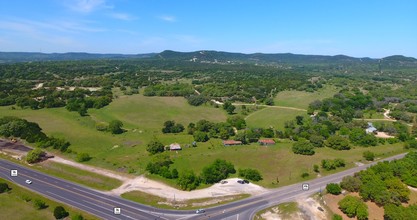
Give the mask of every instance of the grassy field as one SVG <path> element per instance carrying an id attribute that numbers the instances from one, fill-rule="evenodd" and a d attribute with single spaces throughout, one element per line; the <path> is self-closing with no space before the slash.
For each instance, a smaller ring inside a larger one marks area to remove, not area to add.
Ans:
<path id="1" fill-rule="evenodd" d="M 279 216 L 283 219 L 290 219 L 294 217 L 293 215 L 300 211 L 300 210 L 297 203 L 295 202 L 289 202 L 285 203 L 282 203 L 276 206 L 270 207 L 265 209 L 258 212 L 254 217 L 255 220 L 260 219 L 265 219 L 261 217 L 263 216 L 262 215 L 266 213 L 279 213 Z"/>
<path id="2" fill-rule="evenodd" d="M 70 166 L 62 164 L 49 161 L 44 162 L 39 164 L 31 165 L 30 166 L 25 163 L 13 159 L 12 161 L 28 167 L 28 168 L 35 169 L 44 173 L 64 179 L 68 180 L 99 190 L 107 191 L 121 186 L 122 182 L 116 179 L 115 179 L 87 171 L 83 170 Z M 0 154 L 0 158 L 7 159 L 11 160 L 11 158 L 5 155 Z"/>
<path id="3" fill-rule="evenodd" d="M 121 195 L 123 198 L 131 200 L 139 203 L 146 204 L 150 205 L 154 207 L 166 209 L 174 209 L 187 210 L 199 208 L 205 208 L 223 204 L 246 198 L 251 195 L 245 194 L 230 196 L 225 196 L 218 198 L 212 198 L 196 199 L 184 201 L 175 201 L 171 198 L 170 200 L 152 195 L 138 191 L 131 191 L 133 192 L 128 192 Z"/>
<path id="4" fill-rule="evenodd" d="M 223 110 L 207 106 L 194 107 L 187 104 L 184 98 L 174 97 L 145 97 L 141 95 L 132 96 L 122 96 L 103 109 L 95 109 L 89 110 L 90 116 L 80 117 L 76 112 L 69 112 L 63 108 L 55 109 L 27 110 L 13 110 L 9 107 L 0 107 L 0 115 L 15 115 L 39 123 L 47 134 L 67 138 L 72 144 L 70 148 L 75 151 L 88 153 L 94 158 L 86 163 L 126 173 L 142 174 L 150 158 L 145 149 L 147 142 L 154 136 L 166 145 L 177 142 L 183 146 L 193 141 L 192 136 L 184 133 L 178 134 L 162 134 L 160 130 L 165 120 L 174 120 L 187 126 L 188 122 L 195 122 L 201 119 L 205 119 L 216 122 L 225 121 L 227 116 Z M 224 147 L 220 139 L 212 139 L 204 143 L 198 143 L 196 148 L 184 148 L 179 152 L 164 152 L 171 156 L 174 162 L 172 168 L 177 168 L 180 172 L 188 168 L 199 174 L 202 168 L 218 158 L 230 161 L 235 165 L 236 169 L 243 168 L 256 168 L 263 174 L 264 179 L 257 184 L 267 187 L 275 187 L 289 184 L 305 180 L 300 175 L 305 172 L 311 173 L 309 178 L 314 178 L 315 174 L 311 171 L 314 164 L 319 164 L 322 159 L 331 159 L 342 157 L 348 162 L 348 167 L 354 166 L 354 162 L 362 160 L 362 151 L 371 150 L 381 157 L 404 152 L 402 144 L 380 146 L 372 148 L 358 148 L 342 152 L 324 148 L 316 150 L 316 155 L 312 156 L 294 155 L 291 150 L 292 142 L 284 141 L 273 146 L 265 147 L 255 144 L 242 146 Z M 285 121 L 294 119 L 296 115 L 306 115 L 305 111 L 299 111 L 274 107 L 268 107 L 257 111 L 248 116 L 247 123 L 249 127 L 267 127 L 272 126 L 277 129 L 282 129 Z M 127 132 L 117 135 L 96 131 L 95 122 L 108 122 L 113 119 L 119 119 L 124 123 Z M 89 179 L 80 176 L 92 176 L 87 173 L 76 172 L 67 167 L 55 167 L 46 171 L 56 175 L 65 175 L 69 178 L 89 184 Z M 175 185 L 175 180 L 168 180 L 151 176 L 156 179 L 161 180 L 171 185 Z M 106 190 L 110 187 L 101 185 L 100 181 L 91 183 Z M 71 158 L 74 154 L 64 154 L 64 156 Z M 111 183 L 112 188 L 120 183 Z M 339 170 L 322 173 L 328 174 Z"/>
<path id="5" fill-rule="evenodd" d="M 86 219 L 99 219 L 91 215 L 71 207 L 54 201 L 32 192 L 16 185 L 10 182 L 0 178 L 0 182 L 6 182 L 11 190 L 8 192 L 0 194 L 0 219 L 14 219 L 37 220 L 41 219 L 48 220 L 52 220 L 56 218 L 53 215 L 53 210 L 55 207 L 60 205 L 64 207 L 66 211 L 68 211 L 71 217 L 75 215 L 80 214 Z M 37 210 L 34 208 L 33 201 L 37 199 L 44 201 L 48 206 L 47 208 L 41 210 Z M 31 201 L 26 202 L 24 199 L 30 199 Z"/>
<path id="6" fill-rule="evenodd" d="M 306 109 L 311 102 L 315 100 L 321 100 L 325 98 L 332 97 L 338 91 L 335 87 L 331 86 L 324 86 L 323 88 L 318 91 L 311 93 L 303 91 L 283 91 L 278 93 L 274 100 L 275 105 L 280 106 L 284 106 L 297 108 Z"/>
<path id="7" fill-rule="evenodd" d="M 301 111 L 290 109 L 271 107 L 266 108 L 262 109 L 253 113 L 246 117 L 248 127 L 267 128 L 271 126 L 276 129 L 282 130 L 286 121 L 294 120 L 296 116 L 300 115 L 308 117 L 305 111 Z"/>

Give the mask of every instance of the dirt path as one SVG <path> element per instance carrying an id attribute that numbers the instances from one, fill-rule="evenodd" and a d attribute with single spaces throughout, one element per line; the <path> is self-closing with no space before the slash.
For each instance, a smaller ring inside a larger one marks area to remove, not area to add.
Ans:
<path id="1" fill-rule="evenodd" d="M 59 157 L 55 157 L 49 160 L 68 165 L 92 172 L 123 181 L 123 184 L 119 187 L 108 192 L 107 193 L 114 195 L 119 195 L 131 191 L 140 191 L 157 196 L 169 199 L 173 199 L 174 198 L 179 201 L 192 199 L 209 198 L 242 194 L 249 194 L 254 195 L 265 192 L 268 190 L 253 183 L 245 184 L 241 184 L 237 183 L 237 178 L 228 179 L 226 184 L 222 184 L 218 183 L 208 188 L 191 191 L 182 191 L 167 185 L 147 178 L 143 176 L 136 177 L 128 175 L 124 175 L 104 169 L 78 163 Z"/>

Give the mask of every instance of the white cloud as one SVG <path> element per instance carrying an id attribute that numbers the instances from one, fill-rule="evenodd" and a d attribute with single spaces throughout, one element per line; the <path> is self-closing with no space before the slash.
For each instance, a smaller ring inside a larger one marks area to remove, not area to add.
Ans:
<path id="1" fill-rule="evenodd" d="M 116 19 L 127 21 L 130 21 L 135 20 L 138 18 L 134 16 L 126 13 L 110 13 L 112 14 L 108 14 L 112 17 Z"/>
<path id="2" fill-rule="evenodd" d="M 167 15 L 162 15 L 164 16 L 159 16 L 158 18 L 164 21 L 170 22 L 174 22 L 176 21 L 176 17 Z"/>
<path id="3" fill-rule="evenodd" d="M 69 2 L 67 2 L 67 6 L 71 9 L 75 11 L 85 13 L 89 13 L 96 10 L 106 8 L 113 8 L 113 7 L 107 4 L 106 1 L 107 0 L 73 0 Z"/>

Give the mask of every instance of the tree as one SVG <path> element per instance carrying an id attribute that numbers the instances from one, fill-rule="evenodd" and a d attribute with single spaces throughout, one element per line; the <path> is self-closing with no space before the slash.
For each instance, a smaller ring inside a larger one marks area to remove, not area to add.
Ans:
<path id="1" fill-rule="evenodd" d="M 209 140 L 209 138 L 206 132 L 199 131 L 195 131 L 193 135 L 195 141 L 198 142 L 205 142 Z"/>
<path id="2" fill-rule="evenodd" d="M 294 143 L 292 149 L 292 150 L 295 154 L 308 155 L 313 155 L 315 154 L 314 147 L 308 140 L 299 140 L 299 141 Z"/>
<path id="3" fill-rule="evenodd" d="M 122 130 L 123 124 L 120 120 L 112 120 L 109 124 L 108 128 L 111 133 L 114 134 L 119 134 L 123 133 L 123 128 Z"/>
<path id="4" fill-rule="evenodd" d="M 360 220 L 366 220 L 368 216 L 368 209 L 366 205 L 363 201 L 360 200 L 360 198 L 349 195 L 339 201 L 338 206 L 339 204 L 339 209 L 349 217 L 353 217 L 358 216 L 356 217 Z"/>
<path id="5" fill-rule="evenodd" d="M 9 190 L 9 187 L 7 183 L 0 183 L 0 193 L 1 193 L 5 192 Z"/>
<path id="6" fill-rule="evenodd" d="M 38 148 L 36 148 L 32 150 L 27 154 L 26 159 L 26 161 L 29 163 L 35 163 L 40 161 L 42 157 L 45 153 L 40 149 Z"/>
<path id="7" fill-rule="evenodd" d="M 193 171 L 189 170 L 186 170 L 181 173 L 180 174 L 177 182 L 181 189 L 186 190 L 192 190 L 198 187 L 200 183 L 200 181 Z"/>
<path id="8" fill-rule="evenodd" d="M 338 135 L 336 135 L 329 137 L 325 142 L 325 146 L 326 146 L 333 149 L 338 150 L 348 150 L 351 148 L 347 139 L 342 137 Z"/>
<path id="9" fill-rule="evenodd" d="M 35 199 L 33 202 L 33 204 L 35 208 L 35 209 L 39 210 L 47 208 L 48 206 L 45 202 L 39 199 Z"/>
<path id="10" fill-rule="evenodd" d="M 54 217 L 57 219 L 62 219 L 68 216 L 70 214 L 64 209 L 65 208 L 61 206 L 57 206 L 56 208 L 55 206 L 54 213 Z"/>
<path id="11" fill-rule="evenodd" d="M 220 159 L 216 159 L 212 164 L 203 168 L 201 175 L 202 180 L 207 184 L 210 184 L 218 182 L 223 179 L 227 178 L 229 174 L 233 174 L 237 172 L 234 168 L 234 165 L 229 162 Z"/>
<path id="12" fill-rule="evenodd" d="M 165 133 L 179 133 L 183 131 L 184 130 L 184 126 L 181 124 L 176 124 L 175 121 L 171 120 L 164 122 L 164 127 L 162 128 L 162 132 Z"/>
<path id="13" fill-rule="evenodd" d="M 150 141 L 147 146 L 146 150 L 152 155 L 159 153 L 164 152 L 164 145 L 160 142 L 155 139 L 154 139 Z"/>
<path id="14" fill-rule="evenodd" d="M 339 214 L 335 214 L 332 216 L 332 220 L 343 220 L 342 216 L 338 215 Z"/>
<path id="15" fill-rule="evenodd" d="M 340 184 L 341 188 L 342 188 L 350 192 L 358 192 L 362 184 L 361 180 L 357 177 L 349 176 L 347 176 L 343 178 Z"/>
<path id="16" fill-rule="evenodd" d="M 246 127 L 246 123 L 245 119 L 242 116 L 236 115 L 232 116 L 230 116 L 227 120 L 228 123 L 232 126 L 239 130 L 244 128 Z"/>
<path id="17" fill-rule="evenodd" d="M 262 177 L 259 171 L 255 169 L 248 168 L 246 169 L 239 169 L 238 174 L 239 172 L 239 176 L 249 180 L 255 181 L 259 181 L 262 180 Z"/>
<path id="18" fill-rule="evenodd" d="M 233 105 L 232 104 L 230 101 L 226 101 L 223 105 L 223 109 L 225 109 L 228 114 L 233 114 L 234 111 L 236 107 Z"/>
<path id="19" fill-rule="evenodd" d="M 374 153 L 369 151 L 365 151 L 364 153 L 363 151 L 363 157 L 368 161 L 373 161 L 375 157 Z"/>
<path id="20" fill-rule="evenodd" d="M 327 184 L 326 187 L 327 192 L 334 195 L 338 195 L 341 194 L 341 188 L 339 184 L 335 183 L 329 183 L 331 184 Z"/>

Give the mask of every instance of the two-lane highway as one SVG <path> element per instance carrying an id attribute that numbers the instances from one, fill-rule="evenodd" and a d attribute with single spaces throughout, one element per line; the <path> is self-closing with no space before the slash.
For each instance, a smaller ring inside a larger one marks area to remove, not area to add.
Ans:
<path id="1" fill-rule="evenodd" d="M 308 181 L 309 187 L 309 191 L 303 191 L 301 183 L 287 186 L 272 190 L 262 194 L 238 201 L 215 207 L 206 209 L 206 213 L 197 214 L 193 211 L 163 210 L 140 204 L 118 197 L 108 195 L 104 193 L 57 178 L 47 175 L 12 162 L 0 159 L 0 177 L 24 186 L 33 191 L 37 192 L 55 200 L 75 207 L 95 215 L 103 219 L 138 219 L 142 220 L 155 219 L 220 219 L 252 219 L 255 213 L 260 210 L 280 203 L 293 200 L 300 197 L 307 196 L 320 191 L 329 183 L 334 182 L 340 182 L 344 176 L 351 175 L 376 163 L 376 162 L 361 166 L 323 177 Z M 392 160 L 402 158 L 406 154 L 401 154 L 383 160 Z M 11 177 L 10 172 L 13 169 L 18 169 L 18 177 Z M 121 208 L 121 215 L 114 214 L 114 208 Z M 33 180 L 32 184 L 25 184 L 26 179 Z"/>

